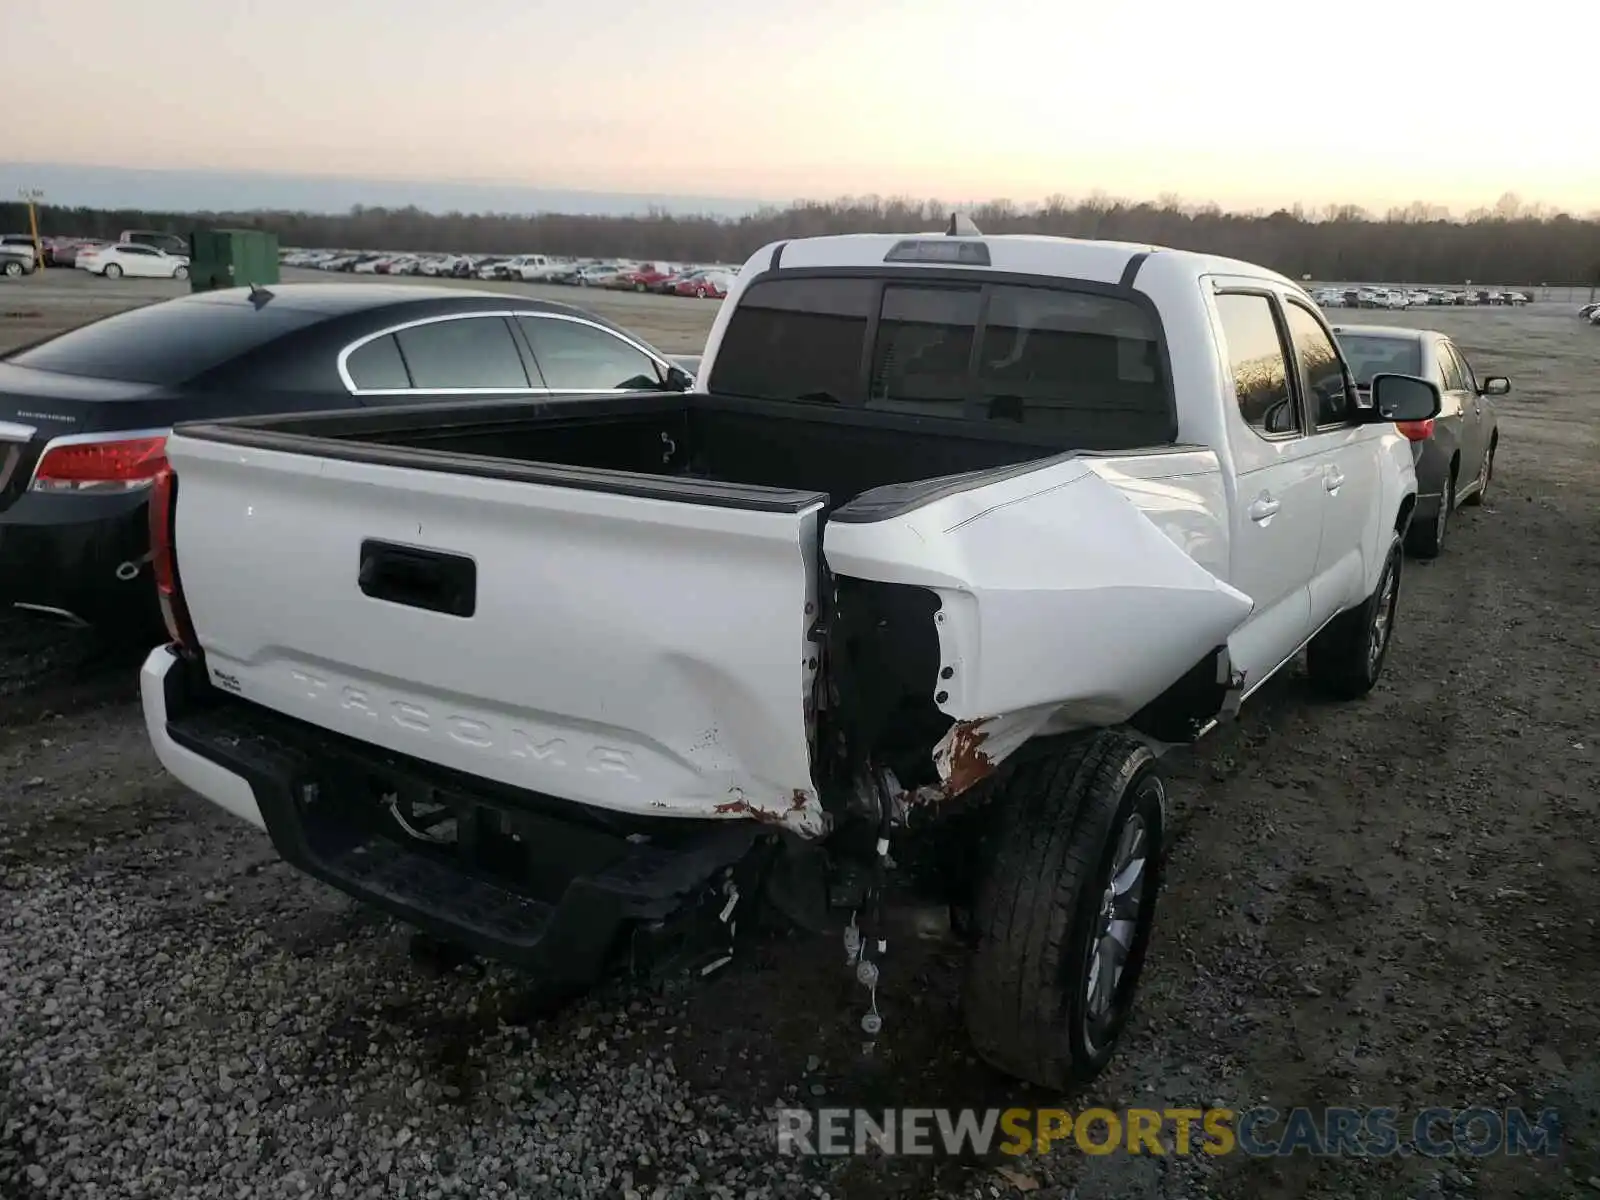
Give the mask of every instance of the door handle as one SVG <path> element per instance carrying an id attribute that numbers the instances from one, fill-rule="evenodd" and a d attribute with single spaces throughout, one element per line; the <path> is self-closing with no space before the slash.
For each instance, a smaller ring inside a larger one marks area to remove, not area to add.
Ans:
<path id="1" fill-rule="evenodd" d="M 1281 509 L 1281 502 L 1268 496 L 1262 496 L 1252 503 L 1248 511 L 1252 520 L 1262 524 L 1268 521 Z"/>
<path id="2" fill-rule="evenodd" d="M 1331 473 L 1324 476 L 1324 485 L 1326 490 L 1331 494 L 1336 494 L 1340 487 L 1344 484 L 1346 477 L 1341 473 Z"/>

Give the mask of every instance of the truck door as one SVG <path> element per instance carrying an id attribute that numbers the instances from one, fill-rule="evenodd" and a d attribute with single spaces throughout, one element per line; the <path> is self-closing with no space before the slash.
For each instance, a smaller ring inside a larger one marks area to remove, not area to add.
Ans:
<path id="1" fill-rule="evenodd" d="M 1355 423 L 1354 387 L 1330 333 L 1305 303 L 1285 296 L 1282 307 L 1297 362 L 1296 380 L 1309 421 L 1322 502 L 1322 532 L 1316 564 L 1310 579 L 1310 617 L 1312 629 L 1365 598 L 1373 566 L 1370 555 L 1387 553 L 1388 541 L 1374 546 L 1371 534 L 1380 528 L 1381 481 L 1377 427 Z"/>
<path id="2" fill-rule="evenodd" d="M 1297 389 L 1291 384 L 1291 355 L 1274 296 L 1265 291 L 1228 288 L 1214 297 L 1237 404 L 1223 414 L 1236 473 L 1236 490 L 1230 518 L 1231 544 L 1230 583 L 1254 601 L 1252 616 L 1230 639 L 1230 653 L 1236 668 L 1245 672 L 1247 689 L 1293 654 L 1310 632 L 1309 583 L 1315 568 L 1320 544 L 1324 490 L 1315 448 L 1306 436 Z"/>

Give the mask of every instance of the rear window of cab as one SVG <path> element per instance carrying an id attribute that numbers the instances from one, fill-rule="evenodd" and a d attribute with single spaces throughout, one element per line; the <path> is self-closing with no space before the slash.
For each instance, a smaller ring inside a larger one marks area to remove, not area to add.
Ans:
<path id="1" fill-rule="evenodd" d="M 986 422 L 1041 434 L 1071 430 L 1077 443 L 1164 444 L 1176 438 L 1176 424 L 1158 320 L 1150 309 L 1132 299 L 1081 288 L 943 279 L 925 282 L 907 273 L 889 278 L 805 276 L 754 282 L 740 298 L 716 353 L 707 387 L 714 393 Z"/>

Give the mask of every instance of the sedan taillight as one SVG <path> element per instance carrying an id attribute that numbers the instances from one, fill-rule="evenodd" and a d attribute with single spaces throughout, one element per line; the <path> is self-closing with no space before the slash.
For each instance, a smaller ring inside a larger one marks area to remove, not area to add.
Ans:
<path id="1" fill-rule="evenodd" d="M 1426 420 L 1397 422 L 1396 426 L 1399 432 L 1408 439 L 1415 442 L 1426 441 L 1433 436 L 1435 425 L 1434 419 L 1424 419 Z"/>
<path id="2" fill-rule="evenodd" d="M 35 491 L 126 491 L 150 486 L 158 474 L 166 465 L 164 435 L 133 438 L 116 438 L 59 444 L 47 448 L 36 468 L 31 486 Z"/>

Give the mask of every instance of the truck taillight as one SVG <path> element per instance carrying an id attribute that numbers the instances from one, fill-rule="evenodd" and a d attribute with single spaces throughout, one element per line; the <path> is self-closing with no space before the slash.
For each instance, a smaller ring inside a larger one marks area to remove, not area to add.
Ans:
<path id="1" fill-rule="evenodd" d="M 1396 426 L 1399 432 L 1408 439 L 1414 441 L 1426 441 L 1433 436 L 1435 424 L 1434 418 L 1426 420 L 1397 422 Z"/>
<path id="2" fill-rule="evenodd" d="M 151 559 L 163 619 L 170 638 L 182 650 L 190 654 L 198 652 L 199 645 L 183 598 L 175 554 L 175 529 L 177 478 L 169 466 L 164 466 L 153 480 L 149 508 Z"/>
<path id="3" fill-rule="evenodd" d="M 121 491 L 148 487 L 166 465 L 164 435 L 130 438 L 111 438 L 59 444 L 47 448 L 36 469 L 31 487 L 39 491 Z"/>

